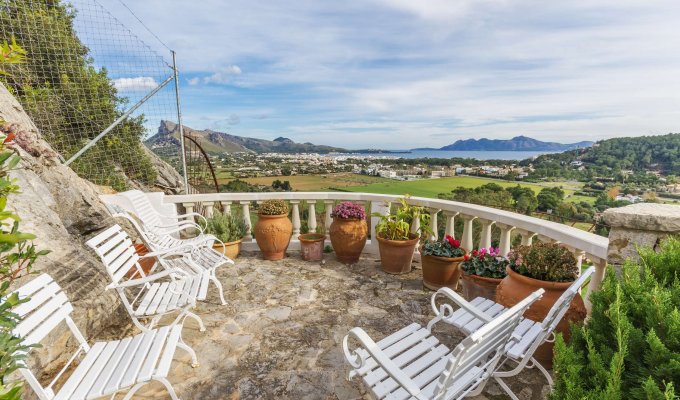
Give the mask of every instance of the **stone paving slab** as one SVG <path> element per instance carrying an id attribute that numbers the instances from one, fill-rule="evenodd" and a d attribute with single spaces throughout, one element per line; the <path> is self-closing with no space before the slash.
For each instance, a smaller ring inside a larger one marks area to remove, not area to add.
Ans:
<path id="1" fill-rule="evenodd" d="M 425 325 L 433 316 L 428 303 L 433 292 L 422 288 L 420 269 L 398 276 L 382 273 L 376 259 L 362 258 L 357 265 L 347 266 L 335 261 L 333 255 L 326 255 L 327 263 L 304 262 L 295 254 L 279 262 L 262 261 L 254 254 L 238 257 L 235 266 L 222 268 L 217 274 L 224 286 L 228 305 L 222 307 L 214 290 L 209 293 L 208 302 L 199 303 L 195 311 L 203 320 L 207 328 L 206 332 L 199 332 L 194 321 L 188 320 L 183 333 L 186 342 L 194 348 L 199 358 L 200 366 L 194 369 L 190 368 L 188 356 L 180 351 L 169 378 L 181 399 L 370 399 L 359 379 L 346 381 L 347 369 L 341 347 L 342 338 L 352 327 L 361 326 L 375 341 L 413 322 Z M 507 381 L 520 399 L 545 399 L 549 389 L 541 374 L 534 370 L 526 370 L 520 377 Z M 435 334 L 452 349 L 464 337 L 454 329 L 439 323 L 434 330 Z M 490 382 L 482 394 L 474 400 L 508 398 L 496 383 Z M 160 384 L 151 384 L 139 392 L 141 398 L 164 398 L 168 396 Z"/>

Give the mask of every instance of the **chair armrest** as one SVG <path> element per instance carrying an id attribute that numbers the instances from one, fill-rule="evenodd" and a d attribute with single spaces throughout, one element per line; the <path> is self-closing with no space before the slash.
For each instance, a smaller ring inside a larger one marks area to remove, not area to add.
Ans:
<path id="1" fill-rule="evenodd" d="M 480 319 L 486 323 L 490 322 L 492 318 L 476 307 L 470 303 L 451 289 L 447 287 L 443 287 L 433 294 L 431 301 L 431 306 L 433 311 L 435 315 L 439 316 L 440 313 L 436 306 L 435 302 L 437 295 L 442 295 L 447 297 L 459 306 L 476 317 Z M 442 319 L 446 322 L 446 318 Z"/>
<path id="2" fill-rule="evenodd" d="M 347 361 L 353 368 L 358 369 L 365 365 L 366 359 L 356 350 L 350 351 L 349 346 L 349 341 L 350 337 L 354 338 L 360 343 L 360 347 L 368 353 L 387 373 L 391 377 L 412 396 L 418 399 L 425 399 L 421 394 L 420 388 L 387 356 L 383 352 L 373 340 L 368 335 L 363 329 L 357 327 L 350 330 L 343 340 L 343 350 Z"/>
<path id="3" fill-rule="evenodd" d="M 174 273 L 184 273 L 178 270 L 173 269 L 169 269 L 150 275 L 148 275 L 142 278 L 133 279 L 120 283 L 116 283 L 114 282 L 108 285 L 107 285 L 106 289 L 119 288 L 124 288 L 136 286 L 141 285 L 152 282 L 159 279 L 170 275 Z"/>

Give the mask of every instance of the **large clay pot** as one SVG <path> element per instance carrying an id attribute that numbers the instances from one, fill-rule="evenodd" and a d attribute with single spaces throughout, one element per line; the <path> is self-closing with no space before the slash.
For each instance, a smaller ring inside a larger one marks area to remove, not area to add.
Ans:
<path id="1" fill-rule="evenodd" d="M 478 297 L 483 297 L 495 301 L 496 297 L 497 287 L 501 282 L 503 278 L 497 278 L 483 277 L 475 275 L 462 273 L 462 284 L 463 294 L 466 300 L 471 301 Z"/>
<path id="2" fill-rule="evenodd" d="M 522 300 L 531 293 L 542 287 L 545 291 L 542 298 L 535 302 L 525 313 L 525 317 L 538 322 L 542 321 L 556 301 L 573 282 L 552 282 L 539 280 L 524 276 L 507 267 L 507 276 L 502 280 L 497 289 L 496 302 L 507 307 L 513 306 Z M 567 312 L 557 326 L 556 331 L 562 333 L 566 341 L 570 336 L 569 323 L 582 323 L 586 316 L 586 310 L 584 302 L 580 295 L 576 295 Z M 534 357 L 545 367 L 552 369 L 553 343 L 544 343 L 536 352 Z"/>
<path id="3" fill-rule="evenodd" d="M 242 239 L 239 240 L 222 244 L 217 242 L 213 244 L 213 249 L 223 254 L 227 257 L 233 260 L 237 258 L 241 251 L 241 247 Z"/>
<path id="4" fill-rule="evenodd" d="M 424 286 L 430 289 L 435 290 L 445 286 L 455 290 L 461 275 L 460 264 L 464 260 L 464 256 L 452 258 L 429 255 L 422 255 L 421 258 L 423 281 Z"/>
<path id="5" fill-rule="evenodd" d="M 298 237 L 300 244 L 300 251 L 302 259 L 306 261 L 320 261 L 323 259 L 323 255 L 325 236 L 324 234 L 314 233 L 303 234 Z"/>
<path id="6" fill-rule="evenodd" d="M 292 233 L 292 224 L 286 214 L 276 215 L 263 215 L 259 214 L 257 223 L 255 225 L 254 230 L 255 238 L 265 260 L 279 260 L 284 257 L 290 241 Z"/>
<path id="7" fill-rule="evenodd" d="M 333 249 L 336 255 L 337 260 L 346 264 L 355 264 L 359 259 L 367 240 L 367 234 L 368 230 L 366 221 L 358 219 L 348 219 L 334 218 L 330 226 L 330 238 Z"/>
<path id="8" fill-rule="evenodd" d="M 413 255 L 420 238 L 414 234 L 410 240 L 392 240 L 384 239 L 376 235 L 378 240 L 381 263 L 381 267 L 384 272 L 395 274 L 401 274 L 410 272 Z"/>

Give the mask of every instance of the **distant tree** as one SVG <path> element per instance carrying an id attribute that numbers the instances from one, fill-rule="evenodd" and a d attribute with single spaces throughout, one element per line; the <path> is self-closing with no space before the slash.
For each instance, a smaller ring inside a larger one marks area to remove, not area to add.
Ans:
<path id="1" fill-rule="evenodd" d="M 292 170 L 289 166 L 285 166 L 281 168 L 281 174 L 284 176 L 289 176 L 292 174 Z"/>
<path id="2" fill-rule="evenodd" d="M 537 196 L 537 200 L 538 204 L 537 208 L 542 211 L 555 210 L 561 203 L 563 199 L 559 194 L 564 192 L 559 188 L 543 188 Z"/>

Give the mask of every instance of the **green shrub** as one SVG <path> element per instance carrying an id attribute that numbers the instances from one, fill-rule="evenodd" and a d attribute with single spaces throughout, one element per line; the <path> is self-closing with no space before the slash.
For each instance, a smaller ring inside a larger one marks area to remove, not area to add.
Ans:
<path id="1" fill-rule="evenodd" d="M 283 200 L 265 200 L 259 207 L 258 213 L 261 215 L 281 215 L 285 214 L 287 215 L 289 211 L 288 206 Z"/>
<path id="2" fill-rule="evenodd" d="M 677 238 L 671 238 L 661 244 L 659 254 L 649 249 L 641 251 L 642 258 L 641 265 L 629 263 L 622 268 L 622 277 L 617 277 L 613 270 L 609 270 L 600 290 L 591 294 L 592 316 L 585 326 L 573 326 L 571 341 L 567 345 L 559 336 L 556 342 L 554 368 L 556 379 L 551 399 L 675 399 L 674 389 L 680 384 L 680 284 L 676 274 L 680 267 Z"/>
<path id="3" fill-rule="evenodd" d="M 215 211 L 212 217 L 207 218 L 207 222 L 206 233 L 212 234 L 224 243 L 232 242 L 243 238 L 246 230 L 246 226 L 242 216 L 223 213 Z"/>
<path id="4" fill-rule="evenodd" d="M 555 282 L 565 282 L 574 281 L 578 276 L 579 272 L 576 258 L 569 250 L 559 244 L 538 242 L 530 246 L 520 246 L 514 249 L 508 256 L 512 269 L 522 275 L 539 280 Z"/>
<path id="5" fill-rule="evenodd" d="M 419 220 L 419 227 L 418 232 L 421 236 L 425 236 L 431 232 L 430 225 L 430 216 L 422 206 L 409 205 L 407 201 L 410 196 L 407 195 L 399 200 L 399 205 L 394 212 L 391 211 L 387 214 L 375 213 L 372 215 L 381 218 L 376 227 L 376 231 L 377 235 L 384 239 L 393 240 L 410 240 L 414 234 L 412 231 L 412 227 L 415 222 Z"/>

